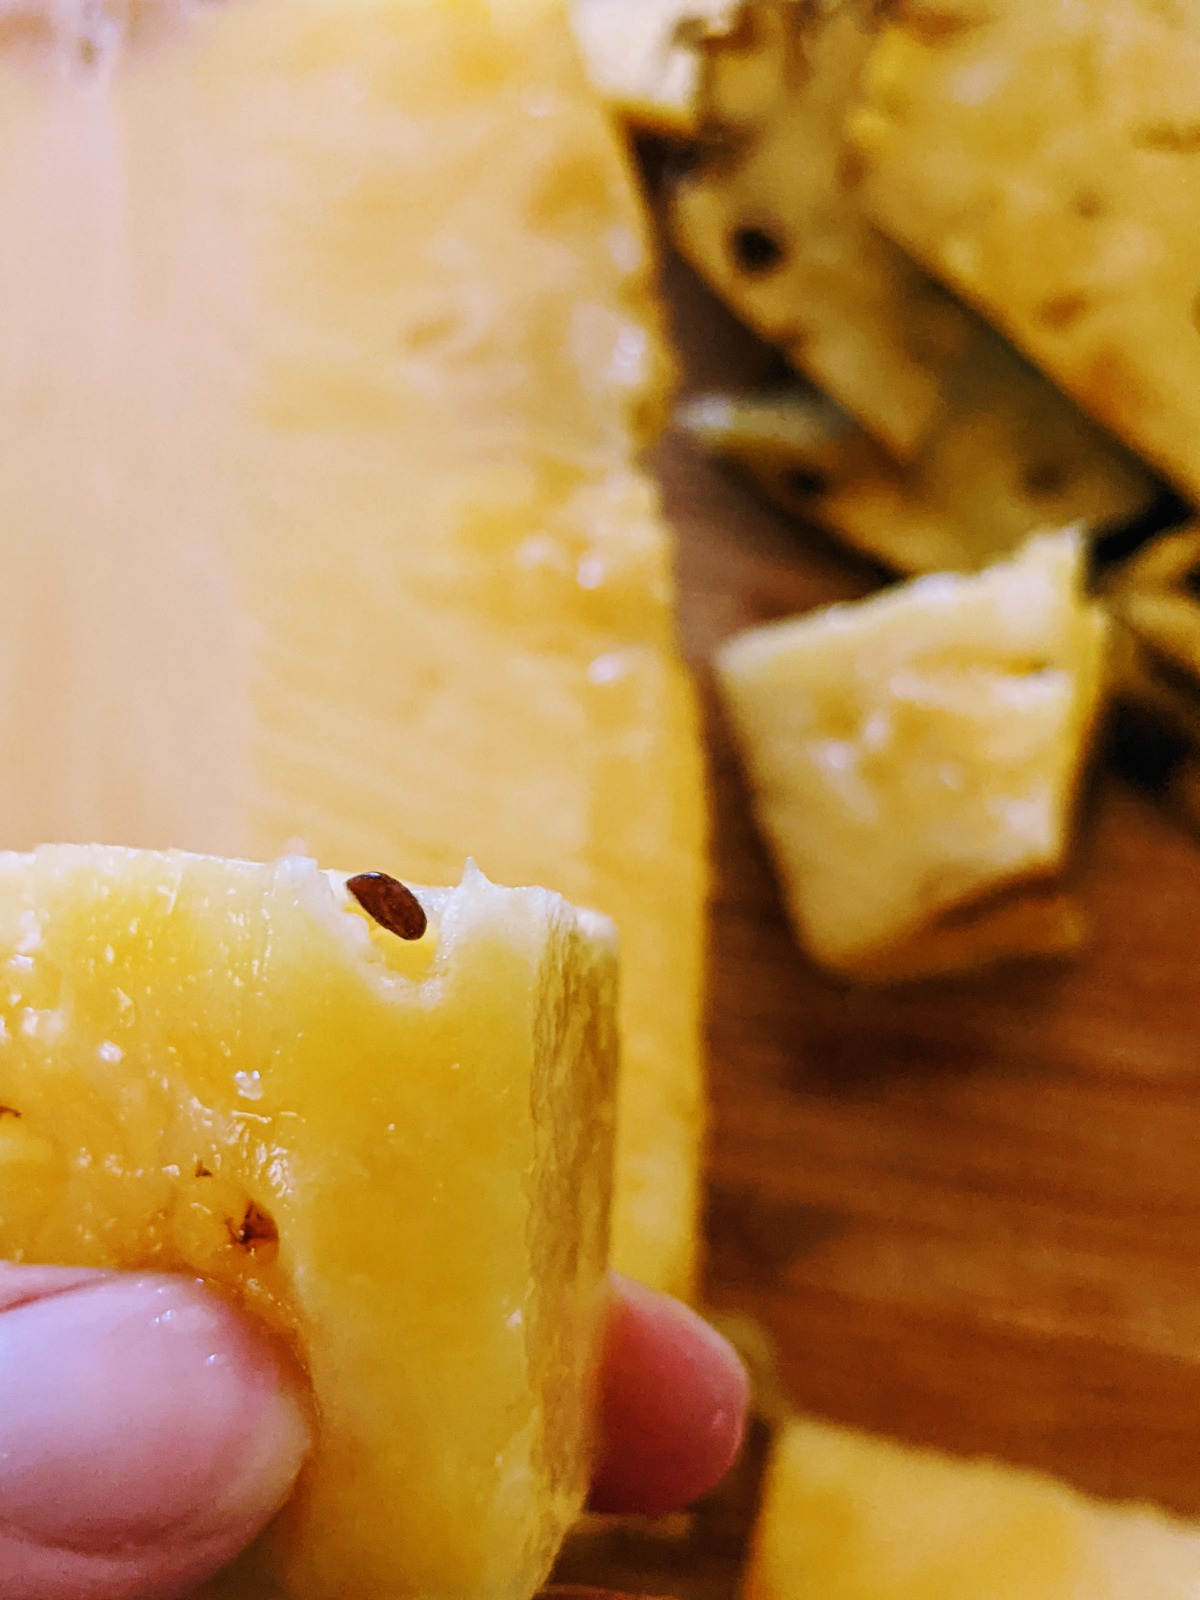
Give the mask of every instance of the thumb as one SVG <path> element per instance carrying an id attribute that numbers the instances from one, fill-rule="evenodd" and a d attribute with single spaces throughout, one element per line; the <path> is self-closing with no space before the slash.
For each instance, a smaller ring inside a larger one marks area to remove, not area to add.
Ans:
<path id="1" fill-rule="evenodd" d="M 125 1276 L 74 1269 L 19 1267 L 0 1263 L 0 1600 L 165 1600 L 188 1592 L 226 1563 L 263 1527 L 289 1494 L 309 1442 L 308 1422 L 295 1385 L 265 1337 L 194 1280 L 155 1276 Z"/>

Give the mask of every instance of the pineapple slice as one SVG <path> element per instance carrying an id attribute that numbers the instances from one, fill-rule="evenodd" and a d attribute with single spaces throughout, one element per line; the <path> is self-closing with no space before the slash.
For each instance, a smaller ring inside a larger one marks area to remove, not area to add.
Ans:
<path id="1" fill-rule="evenodd" d="M 319 1449 L 294 1501 L 221 1592 L 259 1596 L 267 1582 L 299 1600 L 352 1596 L 508 1600 L 534 1592 L 583 1497 L 587 1470 L 587 1405 L 606 1246 L 616 1045 L 614 940 L 611 924 L 544 891 L 497 889 L 472 867 L 457 890 L 420 892 L 429 931 L 411 943 L 369 919 L 339 877 L 295 856 L 267 865 L 97 847 L 53 846 L 0 860 L 0 1254 L 11 1259 L 185 1270 L 223 1286 L 292 1344 L 311 1378 L 320 1425 Z"/>
<path id="2" fill-rule="evenodd" d="M 749 768 L 761 822 L 778 863 L 797 933 L 819 962 L 861 976 L 908 977 L 1019 953 L 1026 945 L 1040 952 L 1077 944 L 1081 925 L 1069 904 L 1038 890 L 1033 901 L 997 898 L 1058 871 L 1067 849 L 1074 795 L 1103 683 L 1104 614 L 1080 593 L 1081 544 L 1076 531 L 1033 538 L 1016 557 L 973 576 L 932 575 L 863 602 L 751 631 L 729 641 L 717 656 L 720 683 Z"/>
<path id="3" fill-rule="evenodd" d="M 1200 1530 L 1146 1506 L 1101 1504 L 1048 1477 L 989 1462 L 958 1460 L 806 1419 L 790 1422 L 774 1445 L 742 1600 L 1085 1600 L 1192 1600 L 1200 1587 Z"/>
<path id="4" fill-rule="evenodd" d="M 662 411 L 665 371 L 643 212 L 620 140 L 584 79 L 564 7 L 555 0 L 232 0 L 224 6 L 29 3 L 0 37 L 0 520 L 10 626 L 1 643 L 0 841 L 102 840 L 262 859 L 299 847 L 319 859 L 395 865 L 423 882 L 455 882 L 469 854 L 498 882 L 542 884 L 615 917 L 627 955 L 614 1257 L 626 1272 L 686 1295 L 695 1281 L 701 1125 L 700 1014 L 706 823 L 696 704 L 675 644 L 670 538 L 634 455 Z"/>

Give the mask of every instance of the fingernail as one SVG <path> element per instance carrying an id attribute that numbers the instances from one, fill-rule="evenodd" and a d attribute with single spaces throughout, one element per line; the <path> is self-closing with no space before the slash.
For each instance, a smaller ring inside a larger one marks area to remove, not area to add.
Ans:
<path id="1" fill-rule="evenodd" d="M 295 1384 L 267 1338 L 220 1299 L 190 1279 L 103 1276 L 0 1314 L 0 1527 L 34 1544 L 81 1553 L 172 1543 L 180 1545 L 228 1538 L 232 1556 L 286 1499 L 310 1443 L 309 1425 Z"/>

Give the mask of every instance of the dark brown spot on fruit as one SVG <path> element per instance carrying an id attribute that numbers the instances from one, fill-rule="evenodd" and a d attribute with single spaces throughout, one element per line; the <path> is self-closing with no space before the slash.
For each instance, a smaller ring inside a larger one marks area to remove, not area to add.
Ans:
<path id="1" fill-rule="evenodd" d="M 376 923 L 405 940 L 417 940 L 423 936 L 427 928 L 426 914 L 418 899 L 407 886 L 385 873 L 370 872 L 356 875 L 347 880 L 346 886 L 362 907 Z"/>
<path id="2" fill-rule="evenodd" d="M 1036 313 L 1039 319 L 1046 327 L 1059 331 L 1067 329 L 1087 311 L 1090 303 L 1088 298 L 1083 292 L 1067 292 L 1044 301 L 1038 308 Z"/>
<path id="3" fill-rule="evenodd" d="M 1155 152 L 1186 155 L 1200 152 L 1200 122 L 1179 123 L 1164 122 L 1145 125 L 1134 131 L 1133 144 Z"/>
<path id="4" fill-rule="evenodd" d="M 739 9 L 733 25 L 729 31 L 721 36 L 721 51 L 735 51 L 742 53 L 753 51 L 757 47 L 763 30 L 761 19 L 753 6 L 744 6 Z"/>
<path id="5" fill-rule="evenodd" d="M 1102 422 L 1117 426 L 1135 416 L 1150 414 L 1157 408 L 1156 396 L 1148 390 L 1140 373 L 1120 350 L 1106 348 L 1100 350 L 1092 359 L 1078 384 L 1078 393 L 1085 407 L 1093 411 Z"/>
<path id="6" fill-rule="evenodd" d="M 11 1117 L 19 1119 L 22 1114 L 17 1110 L 6 1105 L 0 1105 L 0 1117 Z"/>
<path id="7" fill-rule="evenodd" d="M 554 1585 L 541 1590 L 534 1600 L 653 1600 L 653 1597 L 644 1595 L 640 1596 L 596 1587 L 572 1585 Z"/>
<path id="8" fill-rule="evenodd" d="M 279 1236 L 277 1227 L 272 1217 L 251 1200 L 239 1219 L 228 1219 L 227 1224 L 232 1242 L 237 1246 L 255 1251 L 259 1251 L 277 1245 Z"/>
<path id="9" fill-rule="evenodd" d="M 194 1176 L 199 1179 L 212 1177 L 211 1169 L 201 1161 L 196 1161 Z"/>
<path id="10" fill-rule="evenodd" d="M 980 20 L 933 6 L 923 5 L 916 0 L 885 0 L 881 14 L 888 20 L 901 25 L 925 45 L 935 47 L 951 43 L 979 26 Z"/>
<path id="11" fill-rule="evenodd" d="M 748 225 L 734 229 L 730 241 L 730 249 L 738 269 L 749 276 L 760 277 L 774 271 L 781 265 L 785 256 L 784 246 L 775 234 L 760 226 Z"/>
<path id="12" fill-rule="evenodd" d="M 837 181 L 843 190 L 853 190 L 859 186 L 866 174 L 866 164 L 863 155 L 855 146 L 847 144 L 842 147 L 837 157 Z"/>
<path id="13" fill-rule="evenodd" d="M 1061 494 L 1067 486 L 1067 475 L 1059 464 L 1044 462 L 1031 464 L 1026 468 L 1022 476 L 1022 482 L 1025 493 L 1032 498 L 1045 498 Z"/>
<path id="14" fill-rule="evenodd" d="M 549 1589 L 539 1589 L 533 1600 L 653 1600 L 653 1595 L 632 1595 L 613 1589 L 591 1589 L 583 1584 L 550 1584 Z"/>
<path id="15" fill-rule="evenodd" d="M 804 468 L 788 470 L 785 476 L 786 487 L 791 493 L 805 499 L 820 497 L 829 492 L 829 481 L 825 474 L 816 469 Z"/>
<path id="16" fill-rule="evenodd" d="M 1094 220 L 1103 215 L 1105 208 L 1102 198 L 1093 191 L 1082 191 L 1077 194 L 1073 203 L 1073 207 L 1077 215 L 1084 220 Z"/>

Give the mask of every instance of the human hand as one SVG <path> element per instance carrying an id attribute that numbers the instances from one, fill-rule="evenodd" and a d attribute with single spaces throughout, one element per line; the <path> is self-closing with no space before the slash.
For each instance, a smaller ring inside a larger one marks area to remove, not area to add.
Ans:
<path id="1" fill-rule="evenodd" d="M 0 1600 L 164 1600 L 187 1593 L 224 1565 L 261 1530 L 287 1498 L 311 1440 L 301 1385 L 268 1339 L 222 1300 L 191 1279 L 0 1265 Z M 601 1379 L 601 1438 L 593 1500 L 596 1509 L 660 1513 L 685 1504 L 719 1481 L 739 1447 L 747 1398 L 746 1375 L 727 1343 L 679 1303 L 615 1277 Z"/>

